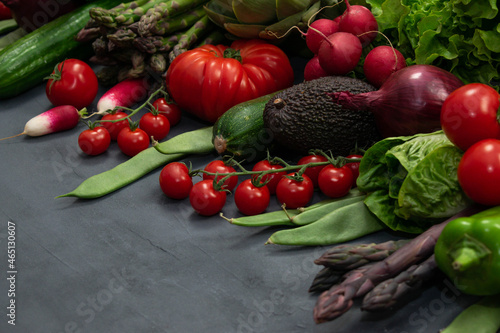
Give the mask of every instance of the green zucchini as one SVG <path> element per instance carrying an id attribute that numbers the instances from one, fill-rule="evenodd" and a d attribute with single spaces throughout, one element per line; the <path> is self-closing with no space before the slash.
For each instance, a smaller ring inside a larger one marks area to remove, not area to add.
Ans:
<path id="1" fill-rule="evenodd" d="M 216 151 L 221 155 L 232 155 L 236 158 L 251 161 L 266 155 L 268 150 L 272 149 L 273 139 L 268 130 L 264 127 L 263 116 L 264 108 L 266 104 L 277 92 L 275 92 L 234 106 L 224 113 L 216 122 L 213 127 L 213 143 Z"/>
<path id="2" fill-rule="evenodd" d="M 84 43 L 78 42 L 74 39 L 76 35 L 87 23 L 90 18 L 88 10 L 92 7 L 102 7 L 108 9 L 120 4 L 123 0 L 99 0 L 81 6 L 73 11 L 59 17 L 24 36 L 0 51 L 0 99 L 9 98 L 20 94 L 43 82 L 44 77 L 50 74 L 57 63 L 68 58 L 86 59 L 92 55 L 91 43 Z"/>

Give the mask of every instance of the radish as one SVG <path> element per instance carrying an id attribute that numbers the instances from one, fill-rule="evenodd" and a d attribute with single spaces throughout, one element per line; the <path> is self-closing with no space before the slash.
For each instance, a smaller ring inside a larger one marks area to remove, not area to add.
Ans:
<path id="1" fill-rule="evenodd" d="M 3 140 L 23 135 L 27 135 L 33 137 L 39 136 L 71 129 L 75 127 L 79 121 L 86 113 L 86 108 L 81 109 L 80 111 L 73 106 L 69 105 L 64 105 L 55 107 L 36 116 L 30 119 L 26 124 L 23 132 L 16 135 L 1 139 L 0 140 Z"/>
<path id="2" fill-rule="evenodd" d="M 107 91 L 99 100 L 97 104 L 97 111 L 95 114 L 103 115 L 117 107 L 123 107 L 127 108 L 132 106 L 136 103 L 147 97 L 150 84 L 146 78 L 139 78 L 137 79 L 127 79 L 118 83 Z"/>
<path id="3" fill-rule="evenodd" d="M 339 27 L 339 23 L 337 21 L 328 19 L 319 19 L 311 23 L 307 31 L 305 41 L 306 39 L 306 44 L 310 51 L 317 55 L 317 53 L 320 45 L 323 40 L 328 36 L 338 31 Z"/>
<path id="4" fill-rule="evenodd" d="M 363 47 L 368 45 L 376 38 L 378 29 L 378 24 L 373 14 L 367 7 L 360 5 L 353 5 L 351 6 L 347 0 L 345 0 L 346 5 L 346 9 L 342 15 L 339 25 L 339 31 L 352 33 L 359 38 Z"/>
<path id="5" fill-rule="evenodd" d="M 362 51 L 362 46 L 358 37 L 350 33 L 344 32 L 337 32 L 330 35 L 326 40 L 322 42 L 318 51 L 318 57 L 320 65 L 327 74 L 332 75 L 345 75 L 354 69 L 360 60 Z"/>
<path id="6" fill-rule="evenodd" d="M 319 57 L 316 55 L 308 61 L 305 66 L 304 71 L 304 80 L 307 81 L 313 80 L 322 77 L 328 76 L 328 74 L 324 71 L 319 62 Z"/>
<path id="7" fill-rule="evenodd" d="M 406 67 L 406 62 L 404 56 L 396 49 L 390 46 L 381 45 L 376 47 L 369 52 L 365 58 L 363 66 L 363 71 L 366 77 L 367 81 L 377 88 L 380 88 L 390 75 L 402 68 Z"/>

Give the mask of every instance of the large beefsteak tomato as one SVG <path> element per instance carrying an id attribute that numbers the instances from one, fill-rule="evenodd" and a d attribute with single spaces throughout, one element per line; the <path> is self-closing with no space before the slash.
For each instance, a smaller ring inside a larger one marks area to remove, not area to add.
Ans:
<path id="1" fill-rule="evenodd" d="M 254 40 L 236 40 L 228 47 L 224 45 L 204 45 L 180 54 L 172 61 L 166 74 L 166 86 L 169 94 L 179 107 L 203 120 L 213 123 L 226 111 L 233 106 L 238 104 L 291 86 L 294 80 L 294 73 L 287 55 L 278 47 L 265 41 L 252 39 Z"/>

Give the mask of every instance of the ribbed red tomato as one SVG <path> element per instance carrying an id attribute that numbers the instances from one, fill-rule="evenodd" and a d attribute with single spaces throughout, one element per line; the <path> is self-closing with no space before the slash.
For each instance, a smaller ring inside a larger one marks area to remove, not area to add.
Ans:
<path id="1" fill-rule="evenodd" d="M 278 47 L 263 40 L 235 40 L 230 47 L 222 45 L 204 45 L 182 53 L 173 60 L 166 73 L 166 86 L 170 95 L 180 108 L 195 115 L 205 121 L 213 123 L 226 111 L 234 105 L 289 87 L 293 84 L 294 78 L 293 70 L 286 54 Z"/>

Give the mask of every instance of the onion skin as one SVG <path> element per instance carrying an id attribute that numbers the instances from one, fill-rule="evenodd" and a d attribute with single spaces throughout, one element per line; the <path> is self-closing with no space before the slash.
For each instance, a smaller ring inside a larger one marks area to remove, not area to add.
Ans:
<path id="1" fill-rule="evenodd" d="M 449 94 L 465 84 L 459 78 L 447 71 L 432 65 L 412 65 L 399 70 L 391 75 L 377 91 L 353 95 L 347 91 L 337 92 L 329 94 L 335 102 L 348 109 L 372 112 L 375 116 L 377 125 L 380 133 L 383 137 L 406 136 L 421 133 L 429 133 L 441 129 L 440 117 L 442 104 Z"/>

